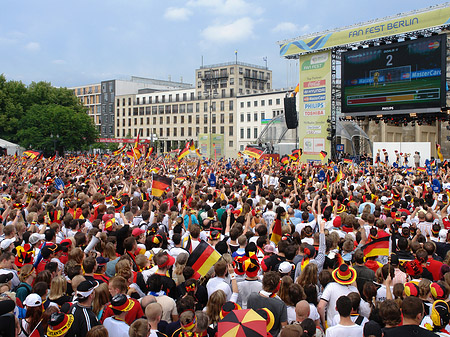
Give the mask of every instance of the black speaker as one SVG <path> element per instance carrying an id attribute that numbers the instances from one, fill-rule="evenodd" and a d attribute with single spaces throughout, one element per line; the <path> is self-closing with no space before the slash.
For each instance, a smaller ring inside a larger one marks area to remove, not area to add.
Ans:
<path id="1" fill-rule="evenodd" d="M 294 97 L 286 97 L 285 96 L 284 101 L 285 120 L 288 129 L 294 129 L 298 127 L 298 117 L 296 109 L 296 98 Z"/>

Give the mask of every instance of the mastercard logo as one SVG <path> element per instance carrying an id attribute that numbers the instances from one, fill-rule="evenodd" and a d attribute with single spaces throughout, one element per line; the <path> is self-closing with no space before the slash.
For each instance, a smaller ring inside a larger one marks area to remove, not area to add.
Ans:
<path id="1" fill-rule="evenodd" d="M 431 49 L 435 49 L 439 48 L 440 44 L 438 41 L 434 41 L 436 42 L 431 42 L 428 44 L 428 48 Z"/>

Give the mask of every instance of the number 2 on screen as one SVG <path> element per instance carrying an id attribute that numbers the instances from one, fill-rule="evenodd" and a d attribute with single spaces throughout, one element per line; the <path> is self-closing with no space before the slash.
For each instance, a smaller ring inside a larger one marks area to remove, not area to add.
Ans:
<path id="1" fill-rule="evenodd" d="M 386 57 L 387 60 L 386 65 L 386 66 L 390 66 L 394 65 L 392 63 L 393 56 L 390 54 L 389 53 Z"/>

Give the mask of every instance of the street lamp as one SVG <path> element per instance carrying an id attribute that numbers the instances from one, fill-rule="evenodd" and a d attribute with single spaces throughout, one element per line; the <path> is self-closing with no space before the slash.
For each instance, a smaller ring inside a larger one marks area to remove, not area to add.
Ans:
<path id="1" fill-rule="evenodd" d="M 55 156 L 57 155 L 56 148 L 56 144 L 59 138 L 59 134 L 56 134 L 56 136 L 53 135 L 53 133 L 51 133 L 50 138 L 52 138 L 54 143 L 54 148 Z"/>
<path id="2" fill-rule="evenodd" d="M 213 75 L 213 71 L 211 68 L 209 71 L 209 75 L 205 76 L 204 82 L 205 88 L 205 89 L 204 93 L 206 97 L 209 97 L 209 156 L 211 160 L 213 158 L 212 147 L 212 99 L 216 97 L 218 95 L 217 88 L 218 78 L 214 77 Z M 207 84 L 209 84 L 209 90 L 207 90 Z M 213 84 L 214 86 L 214 92 L 213 89 Z"/>

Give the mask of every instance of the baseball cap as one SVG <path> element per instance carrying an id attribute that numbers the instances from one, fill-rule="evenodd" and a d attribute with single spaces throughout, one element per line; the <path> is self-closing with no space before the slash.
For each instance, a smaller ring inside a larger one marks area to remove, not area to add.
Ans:
<path id="1" fill-rule="evenodd" d="M 10 281 L 13 277 L 13 273 L 6 273 L 4 274 L 0 274 L 0 283 L 6 283 Z"/>
<path id="2" fill-rule="evenodd" d="M 286 261 L 283 261 L 279 266 L 278 271 L 283 274 L 287 274 L 291 272 L 292 270 L 292 264 Z"/>
<path id="3" fill-rule="evenodd" d="M 2 250 L 6 250 L 9 246 L 15 242 L 15 239 L 4 239 L 2 242 L 1 240 L 0 247 Z"/>
<path id="4" fill-rule="evenodd" d="M 447 236 L 448 230 L 446 229 L 441 229 L 439 232 L 439 242 L 445 243 L 447 240 Z"/>
<path id="5" fill-rule="evenodd" d="M 42 299 L 39 295 L 35 293 L 30 293 L 25 299 L 23 303 L 23 305 L 27 306 L 28 307 L 39 307 L 41 304 L 42 306 Z"/>
<path id="6" fill-rule="evenodd" d="M 30 245 L 31 244 L 33 245 L 36 244 L 38 241 L 46 239 L 44 234 L 33 233 L 29 238 Z"/>
<path id="7" fill-rule="evenodd" d="M 106 258 L 102 256 L 100 256 L 96 258 L 96 260 L 99 266 L 103 266 L 106 265 L 107 262 L 109 262 L 109 258 Z"/>
<path id="8" fill-rule="evenodd" d="M 383 204 L 387 203 L 388 202 L 388 198 L 386 196 L 382 196 L 380 199 Z"/>
<path id="9" fill-rule="evenodd" d="M 158 266 L 158 268 L 163 268 L 172 266 L 175 262 L 175 258 L 174 258 L 170 255 L 165 252 L 164 251 L 164 255 L 168 258 L 160 258 Z"/>
<path id="10" fill-rule="evenodd" d="M 144 233 L 145 233 L 145 231 L 139 228 L 134 228 L 132 232 L 132 236 L 137 237 L 138 237 Z"/>
<path id="11" fill-rule="evenodd" d="M 274 247 L 272 245 L 268 244 L 264 246 L 264 252 L 269 253 L 274 253 L 275 251 Z"/>
<path id="12" fill-rule="evenodd" d="M 92 294 L 92 293 L 97 286 L 99 285 L 98 281 L 84 280 L 86 281 L 81 282 L 77 288 L 77 293 L 76 293 L 79 298 L 85 298 Z"/>

